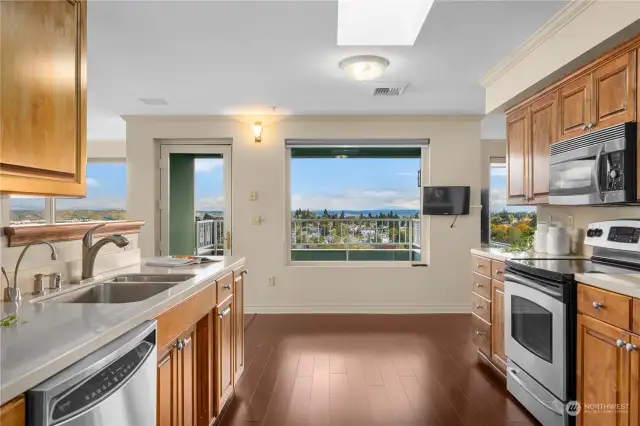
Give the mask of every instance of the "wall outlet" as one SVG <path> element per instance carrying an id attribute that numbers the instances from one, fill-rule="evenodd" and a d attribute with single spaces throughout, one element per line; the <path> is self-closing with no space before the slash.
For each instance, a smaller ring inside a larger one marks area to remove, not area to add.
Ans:
<path id="1" fill-rule="evenodd" d="M 567 228 L 570 229 L 574 229 L 574 216 L 569 214 L 567 222 Z"/>
<path id="2" fill-rule="evenodd" d="M 272 277 L 268 277 L 268 284 L 266 285 L 271 286 L 275 286 L 276 284 L 275 280 L 276 281 L 274 276 L 270 276 Z"/>
<path id="3" fill-rule="evenodd" d="M 252 190 L 251 192 L 250 190 L 250 201 L 257 201 L 258 195 L 256 190 Z"/>
<path id="4" fill-rule="evenodd" d="M 255 216 L 252 216 L 251 219 L 251 224 L 254 225 L 261 225 L 261 224 L 263 221 L 262 217 L 259 215 Z"/>

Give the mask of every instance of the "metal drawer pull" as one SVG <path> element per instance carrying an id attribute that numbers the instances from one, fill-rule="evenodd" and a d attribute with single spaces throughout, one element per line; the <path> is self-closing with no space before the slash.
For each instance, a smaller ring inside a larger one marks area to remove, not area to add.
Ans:
<path id="1" fill-rule="evenodd" d="M 184 346 L 183 341 L 177 340 L 176 345 L 175 343 L 175 348 L 179 351 L 181 351 L 182 350 Z"/>
<path id="2" fill-rule="evenodd" d="M 226 308 L 218 314 L 219 318 L 222 318 L 229 314 L 231 311 L 231 307 L 228 307 Z"/>
<path id="3" fill-rule="evenodd" d="M 592 304 L 593 308 L 597 310 L 601 308 L 604 308 L 605 306 L 604 304 L 600 302 L 594 301 Z"/>
<path id="4" fill-rule="evenodd" d="M 229 284 L 227 284 L 223 286 L 223 289 L 230 290 L 231 290 L 232 286 Z"/>
<path id="5" fill-rule="evenodd" d="M 632 352 L 636 350 L 637 348 L 637 346 L 630 343 L 628 343 L 625 346 L 625 350 L 626 348 L 627 352 Z"/>
<path id="6" fill-rule="evenodd" d="M 496 272 L 497 275 L 503 274 L 505 272 L 502 270 L 498 269 Z"/>
<path id="7" fill-rule="evenodd" d="M 477 263 L 476 266 L 476 268 L 484 268 L 484 265 Z"/>
<path id="8" fill-rule="evenodd" d="M 485 335 L 485 333 L 480 331 L 481 330 L 476 330 L 476 334 L 477 336 L 481 336 Z"/>
<path id="9" fill-rule="evenodd" d="M 620 339 L 617 339 L 616 344 L 616 345 L 618 348 L 622 348 L 626 346 L 627 342 L 624 341 Z"/>
<path id="10" fill-rule="evenodd" d="M 482 305 L 476 305 L 476 309 L 483 309 Z"/>
<path id="11" fill-rule="evenodd" d="M 483 287 L 483 284 L 479 283 L 476 283 L 476 287 L 479 287 L 477 288 L 482 287 Z"/>
<path id="12" fill-rule="evenodd" d="M 185 347 L 190 343 L 191 339 L 192 338 L 187 338 L 189 339 L 185 339 L 182 341 L 183 347 Z"/>

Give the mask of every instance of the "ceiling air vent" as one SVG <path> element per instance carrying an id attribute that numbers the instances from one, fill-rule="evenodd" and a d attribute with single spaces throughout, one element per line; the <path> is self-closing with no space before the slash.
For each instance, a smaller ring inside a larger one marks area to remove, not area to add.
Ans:
<path id="1" fill-rule="evenodd" d="M 408 84 L 406 83 L 378 83 L 372 86 L 372 96 L 397 96 L 401 95 L 404 91 Z"/>

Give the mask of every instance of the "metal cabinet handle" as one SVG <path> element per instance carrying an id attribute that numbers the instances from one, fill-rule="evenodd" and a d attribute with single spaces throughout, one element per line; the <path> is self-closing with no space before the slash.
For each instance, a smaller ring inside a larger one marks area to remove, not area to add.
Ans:
<path id="1" fill-rule="evenodd" d="M 583 131 L 585 131 L 589 128 L 588 127 L 587 125 L 583 125 L 582 128 Z"/>
<path id="2" fill-rule="evenodd" d="M 625 350 L 626 348 L 627 352 L 632 352 L 636 350 L 637 348 L 637 346 L 630 343 L 628 343 L 625 346 Z"/>
<path id="3" fill-rule="evenodd" d="M 190 338 L 184 339 L 182 342 L 183 347 L 186 347 L 191 341 L 191 336 Z"/>
<path id="4" fill-rule="evenodd" d="M 497 275 L 503 274 L 505 272 L 502 270 L 498 269 L 496 272 Z"/>
<path id="5" fill-rule="evenodd" d="M 594 301 L 592 304 L 593 308 L 597 310 L 601 308 L 604 308 L 605 306 L 604 304 L 600 302 Z"/>
<path id="6" fill-rule="evenodd" d="M 485 335 L 485 333 L 480 331 L 481 330 L 476 330 L 476 332 L 475 332 L 477 336 L 481 336 Z"/>
<path id="7" fill-rule="evenodd" d="M 481 288 L 479 287 L 483 287 L 483 284 L 479 283 L 476 283 L 476 287 Z"/>
<path id="8" fill-rule="evenodd" d="M 184 346 L 183 341 L 177 340 L 175 346 L 175 348 L 179 351 L 181 351 L 182 350 Z"/>
<path id="9" fill-rule="evenodd" d="M 616 344 L 616 345 L 618 348 L 622 348 L 626 346 L 627 342 L 624 341 L 620 339 L 617 339 Z"/>
<path id="10" fill-rule="evenodd" d="M 223 286 L 223 289 L 230 290 L 231 290 L 232 286 L 229 284 L 227 284 Z"/>
<path id="11" fill-rule="evenodd" d="M 226 308 L 218 314 L 219 318 L 223 318 L 231 312 L 231 307 L 228 307 Z"/>
<path id="12" fill-rule="evenodd" d="M 477 263 L 476 266 L 476 268 L 484 268 L 484 265 L 479 263 Z"/>
<path id="13" fill-rule="evenodd" d="M 594 127 L 596 125 L 593 123 L 589 123 L 587 126 L 588 129 L 590 129 Z"/>
<path id="14" fill-rule="evenodd" d="M 476 305 L 476 309 L 482 309 L 483 308 L 482 305 Z"/>

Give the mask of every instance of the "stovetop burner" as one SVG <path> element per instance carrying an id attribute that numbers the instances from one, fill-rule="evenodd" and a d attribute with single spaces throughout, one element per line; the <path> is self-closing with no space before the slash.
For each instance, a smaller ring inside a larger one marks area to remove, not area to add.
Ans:
<path id="1" fill-rule="evenodd" d="M 511 259 L 506 261 L 506 266 L 535 276 L 539 276 L 559 282 L 566 281 L 573 281 L 575 274 L 582 273 L 594 273 L 625 274 L 638 273 L 638 270 L 606 263 L 589 259 Z"/>

